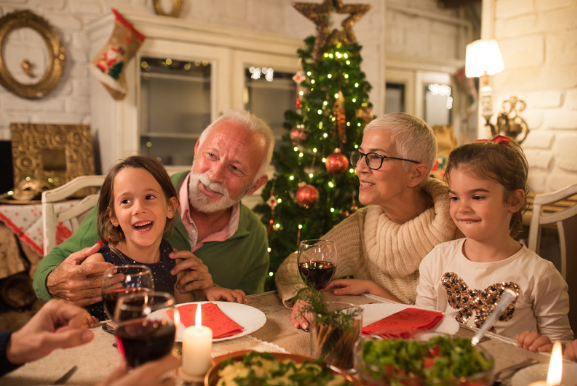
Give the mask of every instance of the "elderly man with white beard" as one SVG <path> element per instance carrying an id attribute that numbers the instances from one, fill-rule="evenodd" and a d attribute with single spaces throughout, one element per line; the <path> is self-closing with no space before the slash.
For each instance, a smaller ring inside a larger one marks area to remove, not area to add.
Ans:
<path id="1" fill-rule="evenodd" d="M 164 235 L 175 250 L 169 257 L 183 260 L 175 265 L 171 272 L 175 275 L 183 270 L 187 273 L 177 281 L 177 289 L 182 292 L 200 290 L 215 285 L 233 289 L 240 289 L 247 294 L 263 292 L 269 261 L 266 229 L 254 213 L 240 202 L 243 197 L 252 194 L 267 182 L 266 169 L 270 162 L 274 146 L 274 138 L 271 129 L 261 120 L 245 111 L 229 111 L 206 128 L 195 145 L 195 153 L 191 171 L 174 174 L 171 178 L 177 190 L 180 204 L 174 232 Z M 61 298 L 81 306 L 89 305 L 101 300 L 102 273 L 113 264 L 106 263 L 81 263 L 87 257 L 98 251 L 100 245 L 96 227 L 96 207 L 87 216 L 76 232 L 42 259 L 34 277 L 34 287 L 38 297 L 45 302 L 52 298 Z"/>

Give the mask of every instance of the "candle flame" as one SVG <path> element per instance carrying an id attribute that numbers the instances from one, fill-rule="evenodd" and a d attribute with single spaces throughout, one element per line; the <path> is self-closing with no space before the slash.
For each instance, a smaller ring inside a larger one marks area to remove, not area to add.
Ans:
<path id="1" fill-rule="evenodd" d="M 556 341 L 553 347 L 549 366 L 548 370 L 548 374 L 546 383 L 548 386 L 561 385 L 562 373 L 563 362 L 562 353 L 562 346 L 560 341 Z"/>
<path id="2" fill-rule="evenodd" d="M 195 325 L 197 329 L 201 326 L 202 326 L 202 319 L 201 308 L 201 304 L 198 304 L 196 314 L 195 321 Z"/>
<path id="3" fill-rule="evenodd" d="M 175 308 L 174 313 L 174 325 L 176 326 L 177 330 L 180 323 L 180 317 L 178 308 Z"/>

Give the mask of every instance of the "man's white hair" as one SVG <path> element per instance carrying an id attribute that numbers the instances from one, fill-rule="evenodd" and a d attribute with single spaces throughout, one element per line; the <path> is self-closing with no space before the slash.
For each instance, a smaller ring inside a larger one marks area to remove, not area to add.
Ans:
<path id="1" fill-rule="evenodd" d="M 248 129 L 261 134 L 265 141 L 265 146 L 266 154 L 253 182 L 255 182 L 261 177 L 266 174 L 267 168 L 271 161 L 275 145 L 274 134 L 268 125 L 259 118 L 247 111 L 239 110 L 229 110 L 214 121 L 203 131 L 199 139 L 199 148 L 202 144 L 211 130 L 220 122 L 227 120 L 232 120 L 243 125 Z"/>

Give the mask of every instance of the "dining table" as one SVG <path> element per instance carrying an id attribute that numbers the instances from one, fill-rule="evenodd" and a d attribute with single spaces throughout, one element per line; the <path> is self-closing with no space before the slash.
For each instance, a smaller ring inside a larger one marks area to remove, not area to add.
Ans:
<path id="1" fill-rule="evenodd" d="M 95 338 L 89 344 L 69 349 L 58 349 L 42 359 L 27 364 L 0 378 L 0 385 L 7 386 L 50 385 L 76 365 L 77 371 L 67 380 L 66 385 L 95 385 L 104 380 L 114 367 L 120 356 L 115 344 L 115 337 L 106 331 L 99 324 L 93 328 Z M 214 342 L 212 349 L 212 358 L 242 350 L 254 350 L 263 352 L 286 353 L 310 356 L 310 333 L 294 327 L 290 320 L 291 310 L 283 305 L 276 291 L 272 291 L 259 294 L 249 295 L 247 305 L 260 310 L 267 318 L 263 326 L 249 334 L 237 338 Z M 517 347 L 515 340 L 492 333 L 488 333 L 480 345 L 492 355 L 495 361 L 495 372 L 531 357 L 539 362 L 548 363 L 550 356 L 533 352 Z M 338 300 L 349 302 L 355 305 L 361 305 L 391 302 L 381 297 L 366 294 L 357 296 L 338 296 Z M 455 335 L 464 338 L 472 338 L 477 329 L 461 325 Z M 181 343 L 175 343 L 175 353 L 181 352 Z M 336 296 L 326 292 L 327 300 L 335 300 Z M 507 385 L 506 379 L 502 385 Z"/>

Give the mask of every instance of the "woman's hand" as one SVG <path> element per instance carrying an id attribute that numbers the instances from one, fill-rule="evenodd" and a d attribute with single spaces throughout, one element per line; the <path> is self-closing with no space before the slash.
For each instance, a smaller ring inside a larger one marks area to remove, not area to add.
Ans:
<path id="1" fill-rule="evenodd" d="M 238 289 L 231 290 L 231 289 L 220 287 L 214 286 L 204 290 L 204 294 L 209 301 L 216 301 L 223 300 L 231 302 L 236 302 L 244 305 L 247 301 L 246 295 L 242 290 Z"/>
<path id="2" fill-rule="evenodd" d="M 333 281 L 326 287 L 325 287 L 324 291 L 328 291 L 333 290 L 333 295 L 359 295 L 365 293 L 370 293 L 371 287 L 371 283 L 375 285 L 377 284 L 369 280 L 353 279 L 338 279 Z"/>
<path id="3" fill-rule="evenodd" d="M 355 279 L 338 279 L 333 281 L 323 290 L 326 291 L 333 290 L 333 295 L 359 295 L 365 293 L 375 295 L 398 302 L 400 301 L 394 296 L 390 292 L 373 281 L 369 280 Z"/>
<path id="4" fill-rule="evenodd" d="M 298 300 L 293 306 L 291 316 L 291 321 L 294 327 L 298 329 L 300 328 L 308 332 L 310 325 L 310 321 L 313 316 L 309 313 L 304 313 L 304 310 L 309 306 L 308 303 L 302 300 Z"/>
<path id="5" fill-rule="evenodd" d="M 518 347 L 521 347 L 531 351 L 548 352 L 552 351 L 552 343 L 549 337 L 541 335 L 536 331 L 531 331 L 527 330 L 516 335 Z"/>

